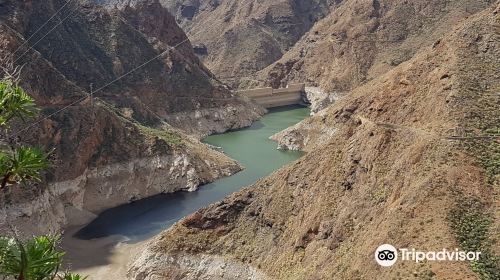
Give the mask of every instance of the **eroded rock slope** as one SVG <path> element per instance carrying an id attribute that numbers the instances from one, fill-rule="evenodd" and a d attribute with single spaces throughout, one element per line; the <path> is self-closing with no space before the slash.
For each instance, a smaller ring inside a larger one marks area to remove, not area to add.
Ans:
<path id="1" fill-rule="evenodd" d="M 405 61 L 410 60 L 420 48 L 430 46 L 453 26 L 494 2 L 489 0 L 474 1 L 464 0 L 455 1 L 437 0 L 408 1 L 386 0 L 346 0 L 340 4 L 317 23 L 278 61 L 261 71 L 255 79 L 277 88 L 291 82 L 304 82 L 311 86 L 318 86 L 327 91 L 345 92 L 381 75 Z"/>
<path id="2" fill-rule="evenodd" d="M 238 86 L 242 77 L 252 80 L 257 71 L 263 69 L 279 59 L 320 19 L 329 13 L 331 7 L 343 1 L 325 0 L 288 0 L 266 1 L 251 0 L 247 1 L 217 0 L 196 0 L 192 1 L 162 0 L 163 4 L 175 15 L 177 20 L 184 29 L 195 45 L 198 54 L 209 69 L 213 71 L 218 78 L 234 86 Z"/>
<path id="3" fill-rule="evenodd" d="M 191 215 L 157 237 L 131 268 L 129 274 L 132 279 L 195 279 L 200 275 L 207 279 L 233 279 L 234 270 L 239 270 L 246 279 L 495 279 L 499 276 L 499 192 L 500 175 L 498 134 L 500 116 L 499 35 L 500 6 L 496 4 L 448 29 L 447 33 L 419 51 L 411 58 L 384 74 L 356 88 L 324 111 L 307 120 L 296 130 L 306 141 L 307 156 L 251 186 Z M 472 266 L 465 262 L 399 262 L 388 270 L 380 266 L 373 259 L 374 250 L 383 243 L 392 244 L 398 248 L 415 248 L 421 250 L 460 249 L 483 252 L 482 261 Z M 204 264 L 224 262 L 212 271 Z M 325 130 L 333 132 L 329 137 L 321 137 Z"/>
<path id="4" fill-rule="evenodd" d="M 212 74 L 204 67 L 193 53 L 191 44 L 172 16 L 155 0 L 142 2 L 122 10 L 101 8 L 90 1 L 74 1 L 64 6 L 62 12 L 37 33 L 34 32 L 67 2 L 57 0 L 45 1 L 7 1 L 0 2 L 0 55 L 13 57 L 16 65 L 23 65 L 21 84 L 41 108 L 41 113 L 35 124 L 19 122 L 14 131 L 21 140 L 53 151 L 54 166 L 47 174 L 42 186 L 26 186 L 22 188 L 10 188 L 14 192 L 8 194 L 8 217 L 26 233 L 55 231 L 70 223 L 77 224 L 87 221 L 104 209 L 147 196 L 180 190 L 194 190 L 201 184 L 235 172 L 240 168 L 237 163 L 198 142 L 200 136 L 248 125 L 262 114 L 262 110 L 249 101 L 234 97 L 222 84 L 211 78 Z M 93 100 L 88 96 L 92 86 Z"/>

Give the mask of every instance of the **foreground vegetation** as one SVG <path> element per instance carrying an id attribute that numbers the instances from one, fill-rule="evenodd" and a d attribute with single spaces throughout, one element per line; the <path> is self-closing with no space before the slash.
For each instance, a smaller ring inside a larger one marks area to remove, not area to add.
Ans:
<path id="1" fill-rule="evenodd" d="M 79 275 L 60 271 L 64 253 L 57 249 L 59 238 L 54 236 L 37 236 L 26 239 L 21 238 L 17 233 L 16 227 L 10 224 L 8 215 L 5 196 L 9 188 L 17 187 L 24 183 L 28 183 L 41 180 L 41 172 L 50 166 L 48 154 L 40 149 L 18 144 L 19 140 L 9 134 L 11 130 L 9 124 L 15 119 L 25 120 L 36 116 L 38 110 L 35 106 L 34 101 L 12 78 L 4 78 L 0 83 L 0 127 L 1 131 L 0 148 L 0 171 L 2 207 L 5 214 L 5 223 L 10 234 L 0 236 L 0 276 L 4 279 L 29 280 L 81 280 L 86 278 Z"/>

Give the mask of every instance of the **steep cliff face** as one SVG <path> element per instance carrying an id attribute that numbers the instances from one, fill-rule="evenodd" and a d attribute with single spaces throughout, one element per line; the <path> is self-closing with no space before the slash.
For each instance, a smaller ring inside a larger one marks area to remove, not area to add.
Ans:
<path id="1" fill-rule="evenodd" d="M 69 221 L 77 223 L 85 221 L 104 209 L 154 194 L 184 190 L 194 190 L 201 184 L 235 172 L 240 168 L 235 162 L 203 145 L 196 139 L 203 135 L 248 125 L 261 114 L 262 110 L 250 102 L 235 97 L 206 70 L 193 53 L 191 45 L 170 14 L 155 1 L 145 1 L 141 4 L 124 10 L 104 9 L 86 1 L 77 1 L 69 4 L 38 33 L 32 36 L 36 30 L 64 5 L 64 1 L 8 1 L 1 2 L 0 21 L 0 56 L 11 55 L 16 65 L 24 65 L 20 83 L 42 109 L 39 119 L 32 125 L 20 122 L 15 127 L 21 140 L 53 151 L 54 165 L 41 187 L 30 186 L 8 194 L 10 218 L 26 228 L 28 233 L 59 229 Z M 93 100 L 87 94 L 92 83 Z"/>
<path id="2" fill-rule="evenodd" d="M 201 58 L 208 68 L 216 74 L 218 78 L 232 85 L 237 86 L 241 77 L 248 77 L 252 79 L 256 71 L 260 70 L 276 61 L 298 41 L 314 24 L 319 19 L 328 14 L 330 6 L 341 1 L 327 0 L 315 0 L 311 1 L 297 0 L 261 1 L 254 0 L 244 1 L 218 0 L 196 0 L 192 1 L 164 0 L 161 2 L 175 15 L 177 20 L 184 29 L 195 45 Z"/>
<path id="3" fill-rule="evenodd" d="M 498 210 L 500 176 L 498 130 L 500 126 L 499 98 L 500 78 L 498 71 L 500 52 L 500 35 L 498 31 L 500 6 L 495 5 L 450 28 L 447 34 L 419 51 L 409 60 L 350 92 L 336 103 L 308 120 L 294 130 L 306 139 L 308 154 L 298 161 L 249 187 L 189 216 L 153 240 L 128 272 L 133 279 L 152 279 L 169 271 L 175 271 L 173 279 L 195 279 L 195 275 L 202 275 L 209 279 L 232 279 L 224 270 L 257 271 L 252 274 L 243 274 L 249 279 L 476 279 L 496 279 L 500 275 L 498 231 L 500 214 Z M 465 250 L 482 251 L 484 255 L 478 264 L 471 266 L 466 262 L 425 262 L 399 261 L 389 269 L 379 266 L 374 259 L 375 248 L 387 242 L 398 248 L 415 248 L 423 251 L 461 248 Z M 225 262 L 209 274 L 205 264 L 216 260 Z M 321 137 L 324 131 L 331 131 L 330 137 Z"/>
<path id="4" fill-rule="evenodd" d="M 56 115 L 42 122 L 38 128 L 33 128 L 32 134 L 23 136 L 24 139 L 53 151 L 53 167 L 47 172 L 46 183 L 36 186 L 28 186 L 21 188 L 11 188 L 12 193 L 8 193 L 9 200 L 13 203 L 7 207 L 10 218 L 19 217 L 15 222 L 26 233 L 54 231 L 69 225 L 80 225 L 87 222 L 103 210 L 139 199 L 162 193 L 169 193 L 177 191 L 194 191 L 201 185 L 212 181 L 218 178 L 236 173 L 242 168 L 234 161 L 202 144 L 192 137 L 174 129 L 165 123 L 160 128 L 151 128 L 126 119 L 120 112 L 99 100 L 93 107 L 87 106 L 69 108 L 64 114 Z"/>
<path id="5" fill-rule="evenodd" d="M 235 87 L 250 87 L 258 85 L 286 86 L 288 82 L 305 82 L 312 86 L 318 86 L 327 91 L 345 92 L 380 75 L 412 57 L 419 48 L 430 45 L 453 25 L 491 4 L 492 0 L 473 1 L 469 0 L 450 1 L 442 0 L 424 1 L 368 0 L 317 0 L 313 1 L 293 0 L 266 1 L 194 0 L 186 1 L 172 0 L 161 0 L 162 4 L 170 10 L 195 44 L 195 49 L 208 67 L 222 80 Z M 100 0 L 111 5 L 141 2 L 140 0 Z"/>
<path id="6" fill-rule="evenodd" d="M 81 89 L 88 91 L 91 83 L 94 89 L 99 89 L 115 81 L 95 95 L 113 103 L 123 110 L 130 110 L 134 119 L 143 122 L 153 123 L 158 119 L 150 114 L 156 114 L 191 132 L 198 132 L 202 134 L 213 132 L 218 122 L 224 122 L 220 119 L 211 120 L 206 127 L 182 118 L 185 112 L 209 111 L 225 113 L 226 123 L 219 126 L 240 122 L 246 124 L 257 116 L 255 108 L 245 101 L 232 97 L 230 92 L 221 84 L 211 78 L 211 74 L 203 67 L 193 53 L 191 44 L 184 33 L 175 23 L 171 15 L 156 0 L 145 0 L 132 7 L 126 7 L 123 11 L 115 9 L 106 10 L 89 3 L 75 6 L 69 5 L 66 11 L 68 18 L 58 27 L 35 46 L 42 59 L 48 60 L 58 72 Z M 53 7 L 36 2 L 19 4 L 7 11 L 14 28 L 25 28 L 17 31 L 27 38 L 53 14 L 59 5 Z M 47 95 L 58 95 L 59 99 L 68 96 L 59 94 L 55 89 L 52 93 L 42 93 L 37 101 L 47 103 Z M 226 109 L 231 107 L 239 108 L 239 116 Z M 17 63 L 35 62 L 26 56 Z M 36 42 L 45 32 L 41 32 L 29 41 Z M 33 76 L 27 73 L 25 78 L 31 78 L 29 85 L 34 83 Z M 196 118 L 201 122 L 205 122 L 203 115 Z M 17 55 L 25 51 L 26 44 Z M 124 75 L 139 67 L 138 71 Z M 158 59 L 150 60 L 158 55 Z M 149 61 L 148 65 L 140 66 Z"/>
<path id="7" fill-rule="evenodd" d="M 453 26 L 494 2 L 489 0 L 474 1 L 466 0 L 453 1 L 439 0 L 406 1 L 386 0 L 350 0 L 342 2 L 323 19 L 316 24 L 278 61 L 261 72 L 256 80 L 275 87 L 283 86 L 292 81 L 306 82 L 311 86 L 318 86 L 327 91 L 345 92 L 377 77 L 412 57 L 420 48 L 430 46 Z M 246 83 L 251 85 L 252 81 Z"/>

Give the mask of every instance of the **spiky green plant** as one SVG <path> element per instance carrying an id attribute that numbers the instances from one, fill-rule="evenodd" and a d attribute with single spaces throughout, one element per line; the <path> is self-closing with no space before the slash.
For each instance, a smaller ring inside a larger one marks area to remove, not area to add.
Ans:
<path id="1" fill-rule="evenodd" d="M 57 250 L 56 246 L 59 238 L 50 236 L 40 236 L 32 238 L 25 242 L 22 242 L 17 239 L 9 237 L 0 237 L 0 275 L 11 277 L 18 280 L 37 280 L 54 279 L 57 275 L 58 270 L 62 260 L 64 253 Z"/>
<path id="2" fill-rule="evenodd" d="M 65 252 L 58 251 L 56 247 L 59 238 L 51 236 L 37 236 L 22 242 L 13 229 L 14 237 L 6 236 L 0 236 L 0 278 L 5 279 L 28 280 L 85 280 L 80 275 L 68 273 L 59 274 L 58 271 Z M 0 139 L 0 175 L 1 185 L 0 192 L 3 194 L 5 186 L 19 184 L 25 182 L 41 180 L 40 172 L 49 167 L 49 162 L 47 154 L 36 148 L 21 146 L 16 147 L 13 143 L 7 144 Z M 8 80 L 0 80 L 0 128 L 9 129 L 8 122 L 15 118 L 23 119 L 34 116 L 37 112 L 33 99 L 23 91 L 21 87 Z M 5 197 L 0 205 L 5 206 Z M 12 228 L 7 217 L 7 224 Z"/>
<path id="3" fill-rule="evenodd" d="M 49 168 L 49 161 L 46 154 L 39 149 L 30 147 L 19 147 L 12 153 L 4 152 L 0 152 L 0 173 L 2 177 L 1 187 L 3 188 L 10 184 L 16 184 L 27 181 L 40 181 L 40 171 Z"/>
<path id="4" fill-rule="evenodd" d="M 20 86 L 13 84 L 13 82 L 9 80 L 5 80 L 0 81 L 0 126 L 6 126 L 9 121 L 16 117 L 20 118 L 24 120 L 27 117 L 31 117 L 35 116 L 38 111 L 35 105 L 33 98 L 26 93 Z"/>

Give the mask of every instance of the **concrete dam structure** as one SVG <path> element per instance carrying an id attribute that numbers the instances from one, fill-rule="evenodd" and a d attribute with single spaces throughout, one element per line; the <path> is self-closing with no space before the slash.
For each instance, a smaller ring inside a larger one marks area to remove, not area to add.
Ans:
<path id="1" fill-rule="evenodd" d="M 238 93 L 247 97 L 255 101 L 260 105 L 266 108 L 270 108 L 289 105 L 302 104 L 304 103 L 302 98 L 305 90 L 305 84 L 290 84 L 286 88 L 274 89 L 270 87 L 245 90 L 238 91 Z"/>

